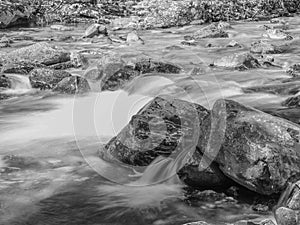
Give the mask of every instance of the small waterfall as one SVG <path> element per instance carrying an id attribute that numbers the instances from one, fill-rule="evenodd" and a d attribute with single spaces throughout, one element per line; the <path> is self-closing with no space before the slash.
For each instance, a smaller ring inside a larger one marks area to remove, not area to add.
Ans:
<path id="1" fill-rule="evenodd" d="M 12 83 L 12 85 L 11 89 L 9 89 L 2 92 L 6 94 L 11 94 L 16 95 L 23 94 L 28 92 L 33 89 L 32 88 L 28 77 L 23 75 L 13 74 L 8 74 L 5 76 L 9 77 Z"/>

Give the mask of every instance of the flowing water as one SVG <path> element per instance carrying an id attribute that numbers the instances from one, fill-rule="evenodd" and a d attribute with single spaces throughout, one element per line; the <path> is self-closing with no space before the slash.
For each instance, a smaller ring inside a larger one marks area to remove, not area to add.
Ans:
<path id="1" fill-rule="evenodd" d="M 287 54 L 275 55 L 275 63 L 284 68 L 258 69 L 243 72 L 237 71 L 211 70 L 207 66 L 216 58 L 237 52 L 247 51 L 252 41 L 261 39 L 264 31 L 260 26 L 268 22 L 241 22 L 233 24 L 233 29 L 229 30 L 231 39 L 206 39 L 197 46 L 185 46 L 180 44 L 184 36 L 197 30 L 197 26 L 148 31 L 141 32 L 145 45 L 110 44 L 105 41 L 94 43 L 79 41 L 53 41 L 54 44 L 72 51 L 82 51 L 89 59 L 92 67 L 97 55 L 110 50 L 119 52 L 128 61 L 136 56 L 145 55 L 175 63 L 183 67 L 185 72 L 181 74 L 151 74 L 134 79 L 123 90 L 112 92 L 97 92 L 98 83 L 91 83 L 92 93 L 81 96 L 64 96 L 45 91 L 32 90 L 27 76 L 11 74 L 13 82 L 12 89 L 4 91 L 15 96 L 0 103 L 0 225 L 56 225 L 67 224 L 82 225 L 127 224 L 131 225 L 150 224 L 158 225 L 167 224 L 183 224 L 187 222 L 200 220 L 220 224 L 232 222 L 242 219 L 270 216 L 269 214 L 259 215 L 246 204 L 233 204 L 226 207 L 213 207 L 208 202 L 187 203 L 184 185 L 173 175 L 185 156 L 184 152 L 174 161 L 159 157 L 152 166 L 141 170 L 102 160 L 98 156 L 98 151 L 127 124 L 130 119 L 139 109 L 156 96 L 163 94 L 198 103 L 208 108 L 219 98 L 230 98 L 258 108 L 281 108 L 280 104 L 288 96 L 258 93 L 244 93 L 241 88 L 271 83 L 281 78 L 288 78 L 285 68 L 288 64 L 300 62 L 299 36 L 300 32 L 300 17 L 286 18 L 290 25 L 290 31 L 296 38 L 289 44 L 293 47 Z M 74 31 L 65 33 L 51 30 L 47 28 L 38 28 L 6 31 L 9 37 L 29 36 L 41 41 L 69 35 L 80 38 L 86 26 L 77 26 Z M 217 46 L 224 46 L 231 40 L 237 40 L 244 48 L 204 48 L 209 41 Z M 201 75 L 189 76 L 189 71 L 198 66 L 204 71 Z M 27 40 L 14 43 L 14 49 L 34 43 Z M 111 36 L 123 36 L 129 31 L 114 31 Z M 84 75 L 85 70 L 73 69 L 72 74 Z M 12 51 L 10 47 L 1 52 Z"/>

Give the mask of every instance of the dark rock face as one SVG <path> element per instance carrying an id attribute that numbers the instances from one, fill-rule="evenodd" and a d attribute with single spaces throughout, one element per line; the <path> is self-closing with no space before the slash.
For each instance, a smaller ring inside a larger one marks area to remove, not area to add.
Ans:
<path id="1" fill-rule="evenodd" d="M 48 89 L 52 89 L 61 81 L 65 78 L 71 76 L 71 74 L 65 71 L 59 71 L 43 68 L 39 69 L 34 69 L 30 74 L 29 79 L 31 84 L 33 88 L 37 88 L 43 90 Z"/>
<path id="2" fill-rule="evenodd" d="M 44 67 L 44 65 L 40 64 L 33 63 L 29 62 L 16 62 L 18 63 L 13 62 L 12 63 L 8 63 L 3 66 L 1 72 L 4 73 L 11 73 L 22 74 L 26 74 L 30 73 L 33 69 L 38 68 Z"/>
<path id="3" fill-rule="evenodd" d="M 113 91 L 121 88 L 129 81 L 140 75 L 140 73 L 129 66 L 125 66 L 125 67 L 120 69 L 113 74 L 112 76 L 108 76 L 104 77 L 103 78 L 101 81 L 101 90 L 108 90 Z"/>
<path id="4" fill-rule="evenodd" d="M 4 75 L 0 75 L 0 88 L 11 88 L 11 83 L 10 79 L 6 76 Z"/>
<path id="5" fill-rule="evenodd" d="M 165 62 L 157 61 L 150 58 L 141 58 L 143 59 L 138 59 L 136 63 L 135 64 L 135 70 L 136 70 L 143 74 L 148 73 L 173 73 L 177 74 L 181 72 L 182 70 L 180 67 L 174 64 Z"/>
<path id="6" fill-rule="evenodd" d="M 226 122 L 226 127 L 223 144 L 215 160 L 219 165 L 223 173 L 240 184 L 251 190 L 261 194 L 268 195 L 279 193 L 284 190 L 288 183 L 297 181 L 300 177 L 300 153 L 299 149 L 300 131 L 300 127 L 283 119 L 271 116 L 262 112 L 245 106 L 230 100 L 225 100 L 227 117 Z M 217 101 L 213 108 L 212 113 L 220 111 L 223 101 Z M 215 136 L 218 137 L 217 131 Z"/>
<path id="7" fill-rule="evenodd" d="M 192 157 L 183 162 L 184 164 L 177 170 L 179 175 L 183 180 L 192 185 L 204 189 L 208 187 L 221 187 L 227 186 L 230 181 L 214 166 L 208 168 L 200 172 L 198 169 L 202 157 L 200 151 L 196 150 L 194 143 L 196 139 L 196 145 L 199 137 L 205 135 L 201 133 L 207 129 L 200 129 L 205 118 L 209 117 L 209 111 L 199 105 L 176 99 L 157 97 L 149 103 L 135 115 L 124 129 L 106 145 L 105 149 L 100 152 L 100 156 L 106 160 L 118 160 L 126 164 L 137 166 L 147 166 L 159 156 L 170 157 L 171 154 L 181 154 L 188 149 L 191 150 Z M 194 149 L 190 149 L 192 144 Z"/>
<path id="8" fill-rule="evenodd" d="M 2 64 L 9 63 L 13 63 L 26 62 L 46 65 L 47 66 L 59 63 L 70 61 L 70 53 L 61 49 L 59 49 L 46 43 L 42 42 L 43 43 L 38 43 L 30 46 L 21 48 L 13 51 L 4 56 L 3 59 L 4 63 Z"/>
<path id="9" fill-rule="evenodd" d="M 285 52 L 287 50 L 288 46 L 279 46 L 260 40 L 262 41 L 257 41 L 252 43 L 251 46 L 250 52 L 252 53 L 259 54 L 279 54 Z"/>
<path id="10" fill-rule="evenodd" d="M 251 54 L 247 53 L 239 53 L 227 56 L 226 56 L 217 60 L 213 63 L 214 66 L 223 68 L 241 70 L 245 70 L 255 68 L 259 68 L 260 66 L 260 64 L 257 59 L 254 58 Z"/>
<path id="11" fill-rule="evenodd" d="M 66 77 L 59 82 L 53 89 L 53 91 L 59 92 L 65 94 L 81 94 L 86 93 L 90 91 L 90 87 L 86 79 L 83 78 L 78 76 L 68 76 L 70 77 Z"/>
<path id="12" fill-rule="evenodd" d="M 299 81 L 297 82 L 292 82 L 275 84 L 267 85 L 255 86 L 253 87 L 243 88 L 243 91 L 246 93 L 254 93 L 258 92 L 274 94 L 285 95 L 296 95 L 300 90 L 300 83 Z"/>

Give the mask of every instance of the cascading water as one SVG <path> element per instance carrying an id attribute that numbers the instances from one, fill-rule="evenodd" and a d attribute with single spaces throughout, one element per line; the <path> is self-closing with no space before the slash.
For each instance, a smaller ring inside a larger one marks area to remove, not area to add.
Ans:
<path id="1" fill-rule="evenodd" d="M 3 91 L 2 92 L 2 93 L 15 95 L 19 95 L 27 93 L 31 91 L 32 90 L 30 82 L 28 77 L 23 75 L 13 74 L 8 74 L 5 76 L 9 77 L 12 84 L 11 85 L 11 89 L 10 89 Z"/>

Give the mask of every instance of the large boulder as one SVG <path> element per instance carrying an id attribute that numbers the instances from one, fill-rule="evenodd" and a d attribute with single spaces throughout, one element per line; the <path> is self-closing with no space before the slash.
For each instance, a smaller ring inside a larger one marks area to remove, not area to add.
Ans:
<path id="1" fill-rule="evenodd" d="M 172 63 L 155 60 L 151 58 L 145 58 L 141 57 L 143 58 L 138 58 L 134 64 L 135 64 L 135 70 L 136 70 L 143 74 L 148 73 L 172 73 L 179 74 L 182 70 L 182 68 Z"/>
<path id="2" fill-rule="evenodd" d="M 98 24 L 93 24 L 89 26 L 86 30 L 84 36 L 84 38 L 93 38 L 95 36 L 102 35 L 100 34 L 107 36 L 108 34 L 107 29 L 104 25 Z"/>
<path id="3" fill-rule="evenodd" d="M 279 54 L 285 52 L 288 48 L 288 46 L 287 45 L 281 46 L 275 45 L 271 43 L 262 40 L 251 43 L 251 47 L 250 51 L 251 53 L 260 54 Z"/>
<path id="4" fill-rule="evenodd" d="M 33 88 L 37 88 L 43 90 L 48 89 L 52 89 L 61 81 L 65 78 L 71 76 L 71 74 L 65 71 L 61 71 L 44 68 L 39 68 L 41 69 L 35 69 L 30 73 L 29 78 L 31 85 Z"/>
<path id="5" fill-rule="evenodd" d="M 22 4 L 15 2 L 16 3 L 1 1 L 0 8 L 0 28 L 7 28 L 17 26 L 28 26 L 32 20 L 30 17 L 33 18 L 31 12 L 30 6 L 28 7 L 27 7 L 23 4 Z"/>
<path id="6" fill-rule="evenodd" d="M 59 82 L 53 89 L 53 91 L 59 92 L 65 94 L 82 94 L 86 93 L 90 91 L 90 87 L 86 79 L 79 76 L 68 76 L 70 77 L 66 77 Z"/>
<path id="7" fill-rule="evenodd" d="M 260 65 L 259 61 L 250 54 L 248 53 L 237 53 L 232 55 L 226 56 L 216 60 L 215 61 L 213 64 L 213 66 L 229 69 L 244 70 L 256 68 L 258 68 L 261 66 Z"/>
<path id="8" fill-rule="evenodd" d="M 198 187 L 204 188 L 217 186 L 218 187 L 228 185 L 228 180 L 219 170 L 215 172 L 214 167 L 207 168 L 201 171 L 198 169 L 201 159 L 201 153 L 196 147 L 199 136 L 203 136 L 206 129 L 201 128 L 203 122 L 210 114 L 208 110 L 199 105 L 176 99 L 161 97 L 156 97 L 131 118 L 129 124 L 100 151 L 100 157 L 106 160 L 117 160 L 129 165 L 138 166 L 147 166 L 160 156 L 167 157 L 177 160 L 175 173 L 178 172 L 179 176 L 186 182 Z M 176 159 L 172 158 L 176 155 Z"/>
<path id="9" fill-rule="evenodd" d="M 279 29 L 267 29 L 266 33 L 262 35 L 265 37 L 267 37 L 271 39 L 278 40 L 292 40 L 293 38 L 292 36 L 283 31 Z"/>
<path id="10" fill-rule="evenodd" d="M 27 62 L 32 63 L 45 65 L 47 66 L 59 63 L 70 61 L 70 53 L 62 49 L 56 47 L 44 42 L 39 43 L 35 44 L 15 50 L 3 56 L 3 57 L 0 61 L 2 64 L 11 63 Z"/>
<path id="11" fill-rule="evenodd" d="M 219 128 L 214 134 L 213 140 L 223 135 L 223 144 L 215 160 L 224 174 L 235 181 L 249 189 L 258 193 L 266 195 L 277 194 L 283 191 L 289 182 L 296 182 L 300 177 L 300 153 L 299 149 L 300 131 L 300 127 L 286 120 L 273 116 L 243 105 L 231 100 L 218 100 L 212 109 L 212 113 L 219 113 L 226 105 L 226 124 L 225 129 Z"/>
<path id="12" fill-rule="evenodd" d="M 1 70 L 2 73 L 7 73 L 22 74 L 26 74 L 30 73 L 33 69 L 38 68 L 45 67 L 44 65 L 30 62 L 24 61 L 25 62 L 20 61 L 22 62 L 10 62 L 4 65 Z"/>

